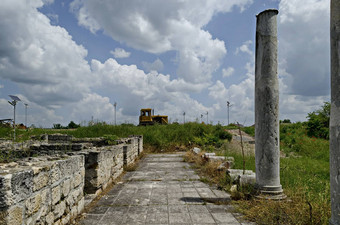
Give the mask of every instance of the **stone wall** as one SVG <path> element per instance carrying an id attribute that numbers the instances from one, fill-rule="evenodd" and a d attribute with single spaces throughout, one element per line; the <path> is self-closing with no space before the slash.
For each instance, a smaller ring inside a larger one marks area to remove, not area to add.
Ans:
<path id="1" fill-rule="evenodd" d="M 84 204 L 84 193 L 83 195 L 85 173 L 84 162 L 84 156 L 79 155 L 66 158 L 61 160 L 49 161 L 44 157 L 35 160 L 35 162 L 27 162 L 13 168 L 9 168 L 14 164 L 2 167 L 0 178 L 0 224 L 9 224 L 13 225 L 20 224 L 54 224 L 56 223 L 67 224 L 72 217 L 74 217 L 83 210 Z"/>
<path id="2" fill-rule="evenodd" d="M 123 162 L 124 166 L 128 166 L 132 164 L 138 156 L 138 155 L 142 153 L 143 149 L 143 144 L 142 146 L 143 141 L 143 137 L 141 136 L 129 136 L 128 138 L 124 138 L 119 140 L 118 142 L 118 146 L 122 146 L 123 148 Z"/>
<path id="3" fill-rule="evenodd" d="M 36 144 L 32 149 L 36 153 L 41 150 L 43 156 L 25 158 L 15 162 L 4 164 L 0 164 L 0 225 L 41 224 L 68 224 L 70 220 L 80 214 L 84 207 L 85 197 L 85 192 L 89 196 L 95 197 L 112 182 L 123 173 L 124 158 L 127 165 L 131 165 L 143 150 L 143 136 L 129 136 L 131 137 L 118 140 L 118 145 L 105 146 L 101 147 L 94 147 L 88 144 L 84 145 L 81 149 L 64 151 L 59 151 L 59 148 L 64 149 L 60 143 L 50 150 L 45 143 L 40 146 Z M 73 144 L 67 143 L 68 146 Z M 46 154 L 50 151 L 51 154 Z"/>
<path id="4" fill-rule="evenodd" d="M 85 177 L 85 192 L 91 194 L 99 194 L 102 190 L 106 188 L 108 184 L 112 183 L 112 181 L 122 174 L 123 170 L 123 146 L 112 146 L 108 147 L 103 147 L 88 151 L 85 154 L 85 172 L 86 170 Z"/>

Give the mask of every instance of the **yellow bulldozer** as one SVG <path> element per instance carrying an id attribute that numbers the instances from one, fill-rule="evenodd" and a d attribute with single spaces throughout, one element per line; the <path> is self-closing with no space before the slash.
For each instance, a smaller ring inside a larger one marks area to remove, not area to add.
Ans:
<path id="1" fill-rule="evenodd" d="M 162 115 L 154 115 L 154 110 L 150 108 L 145 108 L 140 110 L 139 123 L 140 126 L 145 125 L 163 124 L 168 124 L 168 116 Z"/>

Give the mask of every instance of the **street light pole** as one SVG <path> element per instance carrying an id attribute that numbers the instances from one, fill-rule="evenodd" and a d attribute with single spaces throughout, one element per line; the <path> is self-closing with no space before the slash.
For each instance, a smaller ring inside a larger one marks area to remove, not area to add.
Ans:
<path id="1" fill-rule="evenodd" d="M 206 112 L 207 118 L 207 125 L 208 123 L 208 111 Z"/>
<path id="2" fill-rule="evenodd" d="M 15 135 L 16 137 L 15 130 L 15 118 L 16 112 L 15 114 L 16 109 L 16 105 L 17 101 L 21 101 L 17 96 L 9 95 L 9 96 L 12 100 L 13 101 L 8 101 L 10 105 L 11 104 L 14 108 L 14 113 L 13 122 L 13 126 L 14 132 L 13 141 L 15 141 Z"/>
<path id="3" fill-rule="evenodd" d="M 228 113 L 228 126 L 230 124 L 229 121 L 229 108 L 232 106 L 229 101 L 227 101 Z"/>
<path id="4" fill-rule="evenodd" d="M 183 118 L 184 116 L 183 124 L 185 124 L 185 114 L 187 113 L 183 112 Z"/>
<path id="5" fill-rule="evenodd" d="M 25 125 L 27 131 L 27 110 L 28 104 L 26 103 L 24 103 L 25 107 Z"/>
<path id="6" fill-rule="evenodd" d="M 116 124 L 116 109 L 117 103 L 115 101 L 114 105 L 115 113 L 115 126 Z"/>

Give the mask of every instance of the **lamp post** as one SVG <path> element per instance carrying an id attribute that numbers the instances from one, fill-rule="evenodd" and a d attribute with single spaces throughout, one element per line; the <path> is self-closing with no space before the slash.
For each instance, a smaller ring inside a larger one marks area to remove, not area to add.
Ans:
<path id="1" fill-rule="evenodd" d="M 9 96 L 12 100 L 13 101 L 8 101 L 10 105 L 11 104 L 14 108 L 14 112 L 13 123 L 14 132 L 13 141 L 15 141 L 15 118 L 16 104 L 18 101 L 22 101 L 16 96 L 10 95 Z"/>
<path id="2" fill-rule="evenodd" d="M 207 125 L 208 123 L 208 111 L 206 112 L 207 118 Z"/>
<path id="3" fill-rule="evenodd" d="M 25 107 L 25 123 L 26 131 L 28 129 L 27 126 L 27 110 L 28 104 L 26 103 L 24 103 Z"/>
<path id="4" fill-rule="evenodd" d="M 187 113 L 183 112 L 183 124 L 185 124 L 185 114 Z"/>
<path id="5" fill-rule="evenodd" d="M 228 126 L 230 124 L 229 121 L 229 110 L 232 105 L 231 105 L 229 101 L 227 101 L 228 113 Z"/>
<path id="6" fill-rule="evenodd" d="M 115 101 L 114 105 L 115 113 L 115 126 L 116 124 L 116 109 L 117 103 Z"/>

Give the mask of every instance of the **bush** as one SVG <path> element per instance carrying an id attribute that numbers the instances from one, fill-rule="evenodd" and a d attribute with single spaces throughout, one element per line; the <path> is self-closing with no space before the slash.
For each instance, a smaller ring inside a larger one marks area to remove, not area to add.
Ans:
<path id="1" fill-rule="evenodd" d="M 243 131 L 248 134 L 254 137 L 255 135 L 255 126 L 252 126 L 248 127 L 243 127 L 242 130 Z"/>
<path id="2" fill-rule="evenodd" d="M 311 112 L 313 113 L 308 113 L 307 132 L 308 136 L 313 137 L 328 139 L 329 137 L 329 130 L 330 112 L 330 108 L 331 106 L 329 102 L 325 102 L 321 109 Z"/>

